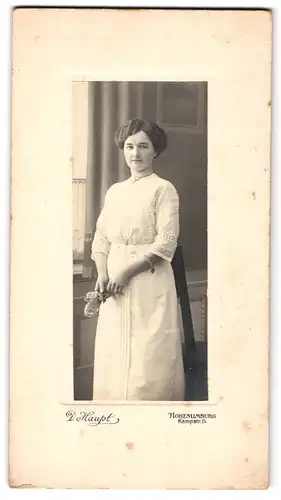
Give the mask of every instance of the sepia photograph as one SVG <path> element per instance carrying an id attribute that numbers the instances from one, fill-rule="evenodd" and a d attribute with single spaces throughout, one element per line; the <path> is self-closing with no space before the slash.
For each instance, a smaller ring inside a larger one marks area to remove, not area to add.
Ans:
<path id="1" fill-rule="evenodd" d="M 208 401 L 207 322 L 207 82 L 88 81 L 72 83 L 73 129 L 72 184 L 73 202 L 73 401 Z"/>

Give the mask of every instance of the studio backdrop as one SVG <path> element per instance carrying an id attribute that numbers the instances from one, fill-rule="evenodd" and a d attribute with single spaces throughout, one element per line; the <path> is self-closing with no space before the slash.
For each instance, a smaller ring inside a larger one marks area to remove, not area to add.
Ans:
<path id="1" fill-rule="evenodd" d="M 175 187 L 179 195 L 180 203 L 180 234 L 178 243 L 181 248 L 185 276 L 188 286 L 194 332 L 198 353 L 202 352 L 201 359 L 202 376 L 205 382 L 199 388 L 197 375 L 189 399 L 207 399 L 207 320 L 207 158 L 207 82 L 124 82 L 76 82 L 73 87 L 74 123 L 73 150 L 73 253 L 74 295 L 74 385 L 75 399 L 91 399 L 93 363 L 93 352 L 95 324 L 83 317 L 83 296 L 95 283 L 96 269 L 91 257 L 91 248 L 97 220 L 104 202 L 105 193 L 113 183 L 124 180 L 131 174 L 125 163 L 123 153 L 114 144 L 114 134 L 117 128 L 128 120 L 134 118 L 141 118 L 157 122 L 166 132 L 168 139 L 168 148 L 155 160 L 154 169 L 158 175 L 170 181 Z"/>

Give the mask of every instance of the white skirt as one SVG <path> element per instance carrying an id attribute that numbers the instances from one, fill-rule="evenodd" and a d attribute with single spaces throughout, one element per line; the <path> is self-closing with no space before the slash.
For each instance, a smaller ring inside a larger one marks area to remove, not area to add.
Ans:
<path id="1" fill-rule="evenodd" d="M 181 343 L 179 312 L 173 270 L 171 264 L 163 260 L 155 266 L 154 274 L 149 270 L 138 274 L 130 280 L 122 295 L 109 298 L 105 303 L 101 305 L 96 332 L 94 363 L 94 384 L 93 399 L 101 401 L 147 400 L 152 401 L 184 401 L 184 374 Z M 108 258 L 108 267 L 109 277 L 115 269 L 119 270 L 121 265 L 144 254 L 150 245 L 134 245 L 112 244 Z"/>

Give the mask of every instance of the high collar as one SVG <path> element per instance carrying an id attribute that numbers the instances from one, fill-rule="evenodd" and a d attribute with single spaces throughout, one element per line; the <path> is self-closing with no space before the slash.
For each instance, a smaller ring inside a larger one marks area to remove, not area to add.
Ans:
<path id="1" fill-rule="evenodd" d="M 155 175 L 154 172 L 149 172 L 151 173 L 146 174 L 148 173 L 132 175 L 131 176 L 128 180 L 131 184 L 132 184 L 142 179 L 144 179 L 152 176 Z"/>

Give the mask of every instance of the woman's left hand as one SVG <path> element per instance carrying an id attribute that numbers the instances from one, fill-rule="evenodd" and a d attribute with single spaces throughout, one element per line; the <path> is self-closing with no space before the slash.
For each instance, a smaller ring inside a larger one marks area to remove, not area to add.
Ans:
<path id="1" fill-rule="evenodd" d="M 117 293 L 122 293 L 125 285 L 128 283 L 130 277 L 128 272 L 126 269 L 122 269 L 121 271 L 110 277 L 109 283 L 108 283 L 107 287 L 107 291 L 112 294 Z"/>

